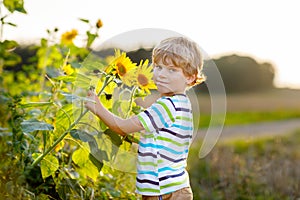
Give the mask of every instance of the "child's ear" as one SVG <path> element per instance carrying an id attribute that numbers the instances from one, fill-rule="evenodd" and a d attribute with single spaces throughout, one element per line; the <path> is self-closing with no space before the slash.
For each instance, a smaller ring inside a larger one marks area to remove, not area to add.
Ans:
<path id="1" fill-rule="evenodd" d="M 197 76 L 194 75 L 186 77 L 186 84 L 189 85 L 190 85 L 195 81 L 196 77 Z"/>

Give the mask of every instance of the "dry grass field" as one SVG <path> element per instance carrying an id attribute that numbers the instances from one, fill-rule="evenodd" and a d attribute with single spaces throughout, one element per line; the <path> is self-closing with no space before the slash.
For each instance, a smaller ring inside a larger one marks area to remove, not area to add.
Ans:
<path id="1" fill-rule="evenodd" d="M 226 95 L 227 107 L 227 112 L 231 113 L 232 112 L 236 113 L 237 112 L 264 112 L 275 111 L 282 110 L 280 111 L 288 110 L 288 111 L 292 110 L 296 110 L 300 111 L 300 90 L 284 89 L 275 89 L 268 91 L 264 92 L 250 93 L 246 93 L 230 94 Z M 200 107 L 202 113 L 210 113 L 211 105 L 210 96 L 206 94 L 199 94 L 198 97 L 198 103 Z"/>
<path id="2" fill-rule="evenodd" d="M 208 156 L 203 159 L 197 159 L 199 150 L 197 146 L 191 149 L 188 165 L 195 200 L 209 200 L 213 199 L 220 200 L 298 200 L 300 197 L 300 154 L 299 149 L 300 133 L 299 131 L 287 136 L 280 136 L 263 138 L 252 140 L 234 140 L 227 143 L 219 143 Z"/>
<path id="3" fill-rule="evenodd" d="M 213 199 L 220 200 L 285 200 L 300 199 L 300 172 L 299 168 L 300 160 L 299 144 L 300 140 L 300 129 L 280 135 L 274 135 L 274 131 L 267 136 L 263 137 L 232 138 L 218 143 L 213 149 L 205 158 L 199 159 L 199 153 L 201 142 L 194 144 L 191 149 L 188 165 L 195 200 L 209 200 Z M 233 121 L 235 126 L 250 121 L 250 123 L 259 122 L 266 120 L 275 121 L 281 119 L 282 115 L 286 115 L 282 118 L 300 118 L 300 90 L 280 89 L 270 91 L 258 93 L 232 94 L 227 96 L 227 109 L 226 122 Z M 199 95 L 198 100 L 202 113 L 209 115 L 211 106 L 209 95 Z M 248 117 L 249 113 L 254 113 L 254 119 Z M 256 129 L 248 128 L 252 131 L 256 131 Z"/>

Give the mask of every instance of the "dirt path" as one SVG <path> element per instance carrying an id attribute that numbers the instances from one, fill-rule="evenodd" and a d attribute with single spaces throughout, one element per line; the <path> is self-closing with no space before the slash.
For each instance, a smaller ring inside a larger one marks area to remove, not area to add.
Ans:
<path id="1" fill-rule="evenodd" d="M 298 129 L 300 129 L 300 118 L 296 118 L 298 119 L 294 119 L 278 121 L 259 123 L 244 125 L 231 126 L 223 127 L 219 140 L 223 140 L 235 138 L 240 138 L 247 139 L 263 136 L 269 136 L 290 133 Z M 205 130 L 202 130 L 197 133 L 197 137 L 195 139 L 199 138 L 203 138 L 207 132 L 207 129 L 203 129 Z"/>

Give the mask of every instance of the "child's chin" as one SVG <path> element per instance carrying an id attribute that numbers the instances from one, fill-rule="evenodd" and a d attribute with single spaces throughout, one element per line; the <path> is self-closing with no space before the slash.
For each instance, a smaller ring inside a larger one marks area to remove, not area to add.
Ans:
<path id="1" fill-rule="evenodd" d="M 158 92 L 159 92 L 161 96 L 170 96 L 174 95 L 174 92 L 170 91 L 171 90 L 167 90 L 161 91 L 163 90 L 158 90 Z"/>
<path id="2" fill-rule="evenodd" d="M 162 94 L 166 93 L 170 93 L 171 91 L 166 89 L 160 88 L 162 89 L 158 89 L 157 91 Z"/>

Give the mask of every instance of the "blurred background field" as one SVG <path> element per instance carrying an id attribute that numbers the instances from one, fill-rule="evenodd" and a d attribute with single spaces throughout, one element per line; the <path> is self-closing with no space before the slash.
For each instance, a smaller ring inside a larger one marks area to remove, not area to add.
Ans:
<path id="1" fill-rule="evenodd" d="M 241 93 L 227 94 L 226 97 L 227 105 L 226 114 L 225 125 L 229 125 L 246 124 L 258 122 L 264 122 L 278 120 L 283 120 L 296 118 L 300 118 L 300 90 L 290 89 L 274 88 L 266 91 L 258 92 Z M 205 94 L 198 94 L 198 102 L 200 109 L 200 119 L 199 128 L 208 126 L 210 121 L 211 107 L 211 100 L 209 95 Z"/>
<path id="2" fill-rule="evenodd" d="M 197 140 L 193 142 L 190 156 L 188 164 L 191 177 L 191 181 L 195 194 L 194 199 L 274 199 L 278 200 L 283 199 L 287 200 L 292 199 L 296 199 L 300 197 L 300 172 L 299 168 L 300 160 L 300 152 L 298 147 L 300 136 L 300 91 L 288 89 L 273 89 L 263 92 L 259 92 L 227 94 L 227 110 L 224 128 L 231 127 L 249 126 L 250 132 L 246 135 L 241 130 L 240 135 L 237 130 L 234 137 L 221 135 L 222 138 L 205 158 L 199 160 L 199 154 L 203 139 Z M 274 123 L 284 122 L 289 120 L 298 120 L 299 125 L 297 129 L 280 130 L 280 134 L 266 130 L 254 129 L 252 130 L 260 133 L 251 133 L 251 128 L 258 124 L 270 122 L 270 127 Z M 198 97 L 201 110 L 199 130 L 204 129 L 204 133 L 209 123 L 210 117 L 210 97 L 205 94 L 200 94 Z"/>
<path id="3" fill-rule="evenodd" d="M 287 133 L 283 136 L 270 136 L 262 138 L 243 140 L 232 140 L 225 142 L 219 142 L 209 154 L 208 156 L 200 160 L 198 156 L 200 147 L 199 144 L 194 144 L 189 158 L 188 167 L 190 174 L 192 187 L 194 192 L 194 199 L 201 199 L 209 200 L 213 199 L 218 200 L 224 199 L 228 200 L 233 199 L 246 199 L 283 200 L 298 199 L 300 195 L 300 171 L 299 167 L 300 161 L 300 154 L 299 150 L 300 134 L 299 130 L 291 133 Z"/>
<path id="4" fill-rule="evenodd" d="M 294 110 L 296 111 L 300 109 L 300 90 L 284 88 L 278 88 L 260 92 L 239 93 L 231 94 L 227 94 L 227 111 L 231 113 L 238 112 L 256 112 L 281 111 L 279 110 L 286 111 L 290 111 Z M 198 98 L 199 98 L 199 102 L 202 112 L 206 113 L 210 113 L 210 103 L 209 96 L 200 94 Z"/>
<path id="5" fill-rule="evenodd" d="M 229 127 L 237 127 L 234 137 L 227 131 L 228 136 L 221 134 L 221 139 L 207 156 L 203 159 L 199 159 L 199 153 L 202 145 L 203 139 L 197 140 L 193 142 L 188 164 L 195 199 L 224 199 L 228 200 L 233 199 L 246 199 L 285 200 L 296 199 L 300 197 L 300 172 L 299 168 L 300 160 L 300 152 L 298 147 L 300 140 L 300 91 L 288 89 L 272 89 L 267 91 L 261 92 L 227 94 L 227 110 L 224 128 Z M 210 96 L 206 94 L 200 94 L 198 97 L 201 111 L 200 116 L 199 130 L 204 129 L 204 133 L 209 124 L 210 115 Z M 280 134 L 276 130 L 268 127 L 268 130 L 258 129 L 254 128 L 257 124 L 266 123 L 270 126 L 274 123 L 279 124 L 290 120 L 297 120 L 299 124 L 296 129 L 279 130 Z M 250 129 L 248 135 L 242 132 L 248 125 Z M 250 130 L 258 131 L 258 133 L 252 132 Z M 244 129 L 239 128 L 242 124 Z"/>

